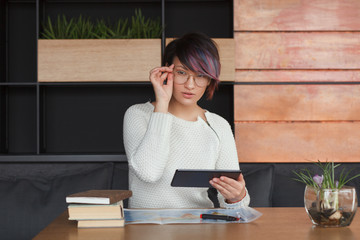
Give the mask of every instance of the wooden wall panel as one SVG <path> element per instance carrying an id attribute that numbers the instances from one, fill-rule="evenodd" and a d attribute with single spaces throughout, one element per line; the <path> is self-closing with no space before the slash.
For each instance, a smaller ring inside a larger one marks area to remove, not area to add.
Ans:
<path id="1" fill-rule="evenodd" d="M 234 34 L 236 54 L 235 61 L 235 77 L 237 83 L 234 88 L 234 102 L 235 134 L 240 162 L 301 162 L 321 160 L 332 160 L 342 162 L 360 162 L 360 24 L 358 20 L 360 15 L 360 0 L 234 0 Z"/>
<path id="2" fill-rule="evenodd" d="M 356 120 L 360 120 L 360 85 L 345 85 L 236 85 L 234 88 L 234 116 L 235 121 L 323 121 L 346 120 L 351 121 Z"/>
<path id="3" fill-rule="evenodd" d="M 82 82 L 131 81 L 148 81 L 149 77 L 149 72 L 153 67 L 161 65 L 161 39 L 109 39 L 105 40 L 95 39 L 85 39 L 81 40 L 38 40 L 38 82 Z"/>
<path id="4" fill-rule="evenodd" d="M 360 14 L 360 0 L 271 0 L 234 0 L 234 31 L 241 31 L 253 30 L 260 31 L 268 30 L 273 31 L 278 30 L 283 31 L 288 30 L 293 31 L 316 30 L 360 30 L 360 24 L 359 18 Z"/>
<path id="5" fill-rule="evenodd" d="M 360 32 L 312 32 L 308 33 L 284 32 L 279 33 L 273 32 L 264 32 L 242 33 L 235 33 L 236 59 L 235 65 L 237 69 L 360 69 L 360 63 L 359 59 L 360 53 Z"/>
<path id="6" fill-rule="evenodd" d="M 360 70 L 278 70 L 237 70 L 235 74 L 235 82 L 264 82 L 268 83 L 273 82 L 287 82 L 289 83 L 294 82 L 298 83 L 299 82 L 360 82 Z"/>
<path id="7" fill-rule="evenodd" d="M 345 122 L 319 123 L 315 122 L 293 123 L 265 123 L 243 122 L 235 122 L 235 136 L 239 159 L 240 162 L 304 162 L 322 160 L 320 161 L 351 162 L 360 162 L 360 122 Z"/>

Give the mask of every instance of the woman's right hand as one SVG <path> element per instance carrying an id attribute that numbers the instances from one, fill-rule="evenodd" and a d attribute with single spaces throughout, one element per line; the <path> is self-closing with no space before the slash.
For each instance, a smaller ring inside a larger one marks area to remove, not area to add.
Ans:
<path id="1" fill-rule="evenodd" d="M 162 112 L 167 113 L 168 111 L 168 107 L 170 100 L 172 96 L 173 88 L 173 75 L 174 63 L 170 66 L 158 67 L 151 70 L 149 78 L 153 86 L 156 98 L 155 107 L 155 112 Z M 164 81 L 167 80 L 165 85 Z"/>

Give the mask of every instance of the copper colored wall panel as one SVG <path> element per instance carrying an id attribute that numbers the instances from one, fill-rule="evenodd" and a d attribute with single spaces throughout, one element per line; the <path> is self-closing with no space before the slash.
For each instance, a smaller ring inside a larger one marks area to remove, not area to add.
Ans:
<path id="1" fill-rule="evenodd" d="M 360 162 L 360 122 L 300 122 L 294 123 L 290 122 L 276 123 L 237 122 L 235 123 L 235 134 L 236 142 L 239 158 L 239 162 L 304 162 L 322 160 L 320 161 L 350 162 Z"/>
<path id="2" fill-rule="evenodd" d="M 355 82 L 360 82 L 360 70 L 279 70 L 236 70 L 235 76 L 236 82 L 286 82 L 290 83 L 295 82 Z"/>
<path id="3" fill-rule="evenodd" d="M 292 31 L 337 30 L 360 30 L 360 24 L 359 18 L 360 14 L 360 1 L 356 0 L 269 0 L 234 0 L 234 31 L 241 31 L 254 30 L 261 31 L 265 30 L 270 31 L 274 31 L 278 30 L 283 31 L 288 30 Z"/>
<path id="4" fill-rule="evenodd" d="M 234 0 L 234 18 L 235 60 L 234 112 L 236 141 L 240 162 L 303 162 L 321 160 L 344 162 L 360 162 L 360 21 L 360 0 Z"/>
<path id="5" fill-rule="evenodd" d="M 234 117 L 235 121 L 284 121 L 326 121 L 346 120 L 351 121 L 356 120 L 360 120 L 360 85 L 345 84 L 333 85 L 315 85 L 309 84 L 307 85 L 236 85 L 234 88 Z"/>
<path id="6" fill-rule="evenodd" d="M 360 69 L 360 32 L 309 32 L 305 33 L 289 32 L 254 32 L 252 33 L 234 33 L 236 52 L 236 58 L 235 63 L 236 69 Z"/>

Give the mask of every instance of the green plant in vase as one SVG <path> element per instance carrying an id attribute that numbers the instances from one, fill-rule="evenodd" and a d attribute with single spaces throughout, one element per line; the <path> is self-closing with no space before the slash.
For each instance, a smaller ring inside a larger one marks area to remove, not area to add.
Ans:
<path id="1" fill-rule="evenodd" d="M 360 176 L 360 174 L 350 177 L 349 176 L 352 170 L 347 171 L 343 167 L 338 179 L 335 179 L 335 169 L 341 165 L 330 162 L 322 163 L 319 161 L 315 163 L 323 173 L 321 175 L 315 174 L 317 175 L 312 174 L 308 169 L 302 169 L 298 171 L 293 171 L 297 178 L 293 179 L 306 184 L 304 198 L 305 208 L 310 218 L 314 224 L 325 227 L 338 226 L 349 226 L 356 212 L 357 206 L 357 197 L 355 187 L 346 186 L 345 184 L 354 179 Z"/>

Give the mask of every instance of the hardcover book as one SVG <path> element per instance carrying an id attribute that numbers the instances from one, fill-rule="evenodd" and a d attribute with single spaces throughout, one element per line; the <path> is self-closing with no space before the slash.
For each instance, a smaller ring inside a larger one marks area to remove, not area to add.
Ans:
<path id="1" fill-rule="evenodd" d="M 68 207 L 69 220 L 89 220 L 112 219 L 119 219 L 124 218 L 123 202 L 122 200 L 118 202 L 113 204 L 107 205 L 102 205 L 80 204 L 69 204 Z"/>
<path id="2" fill-rule="evenodd" d="M 112 227 L 123 227 L 125 224 L 125 220 L 123 219 L 116 219 L 112 220 L 79 220 L 78 223 L 78 228 L 95 228 Z"/>
<path id="3" fill-rule="evenodd" d="M 128 198 L 132 196 L 132 191 L 128 190 L 90 190 L 86 191 L 72 194 L 66 197 L 66 202 L 69 203 L 92 204 L 112 204 Z"/>

